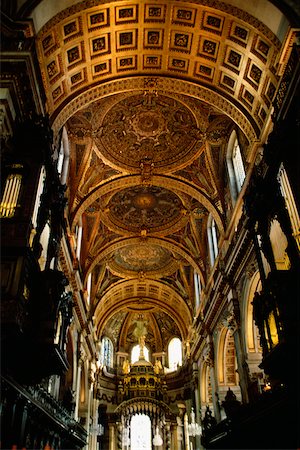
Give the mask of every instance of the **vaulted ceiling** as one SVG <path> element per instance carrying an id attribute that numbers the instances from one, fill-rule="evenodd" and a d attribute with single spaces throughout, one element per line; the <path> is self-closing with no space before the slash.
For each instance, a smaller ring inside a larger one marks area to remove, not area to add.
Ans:
<path id="1" fill-rule="evenodd" d="M 62 126 L 66 128 L 70 145 L 70 160 L 68 186 L 68 209 L 71 231 L 82 223 L 83 237 L 80 263 L 85 282 L 92 272 L 91 308 L 99 336 L 108 335 L 121 350 L 127 350 L 133 341 L 132 331 L 135 321 L 142 318 L 148 323 L 147 342 L 152 351 L 164 351 L 170 337 L 176 335 L 185 340 L 195 314 L 192 288 L 194 271 L 199 272 L 203 287 L 207 282 L 210 272 L 207 244 L 207 221 L 210 214 L 215 220 L 221 240 L 230 218 L 232 208 L 225 170 L 227 141 L 232 130 L 237 130 L 247 168 L 253 164 L 253 153 L 269 121 L 280 72 L 285 64 L 284 54 L 280 53 L 286 23 L 280 11 L 267 1 L 258 2 L 218 1 L 102 1 L 90 0 L 82 2 L 60 2 L 55 7 L 46 1 L 36 2 L 32 16 L 37 30 L 37 52 L 47 99 L 47 108 L 57 137 Z M 23 12 L 30 5 L 24 1 Z"/>

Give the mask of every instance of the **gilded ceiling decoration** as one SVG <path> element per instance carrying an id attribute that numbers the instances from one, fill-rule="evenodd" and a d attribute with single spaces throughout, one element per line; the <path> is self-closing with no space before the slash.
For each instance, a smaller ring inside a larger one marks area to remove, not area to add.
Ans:
<path id="1" fill-rule="evenodd" d="M 109 219 L 120 228 L 124 230 L 129 230 L 139 234 L 143 230 L 148 233 L 155 231 L 162 231 L 169 228 L 179 221 L 184 213 L 184 208 L 180 199 L 175 193 L 163 188 L 155 186 L 137 186 L 125 189 L 118 192 L 111 198 L 105 210 Z"/>
<path id="2" fill-rule="evenodd" d="M 105 3 L 96 1 L 81 2 L 59 13 L 39 31 L 37 41 L 39 58 L 41 63 L 43 80 L 48 97 L 49 114 L 58 113 L 68 98 L 68 102 L 84 89 L 89 89 L 100 83 L 104 86 L 104 96 L 109 93 L 111 81 L 128 77 L 155 75 L 157 77 L 172 77 L 183 78 L 191 83 L 203 84 L 212 91 L 228 97 L 233 104 L 239 104 L 258 130 L 262 128 L 268 116 L 277 85 L 276 70 L 276 58 L 280 43 L 276 37 L 262 22 L 238 8 L 216 0 L 213 5 L 207 0 L 180 3 L 176 1 L 161 3 L 133 2 L 129 5 L 124 2 L 109 1 Z M 92 101 L 96 100 L 98 94 L 94 91 Z M 217 106 L 219 101 L 217 97 L 212 102 Z M 115 86 L 114 92 L 124 90 Z"/>
<path id="3" fill-rule="evenodd" d="M 186 336 L 188 327 L 192 320 L 192 312 L 183 298 L 173 289 L 165 283 L 162 283 L 157 280 L 139 279 L 135 283 L 130 280 L 117 283 L 112 286 L 101 295 L 101 299 L 96 306 L 95 313 L 95 322 L 97 323 L 98 331 L 104 329 L 107 323 L 118 311 L 127 310 L 132 312 L 155 311 L 163 312 L 171 318 L 178 328 L 180 336 Z"/>
<path id="4" fill-rule="evenodd" d="M 162 337 L 163 345 L 166 346 L 171 338 L 175 336 L 176 336 L 180 337 L 179 330 L 176 324 L 169 315 L 161 311 L 158 311 L 154 313 L 154 315 L 156 320 Z"/>
<path id="5" fill-rule="evenodd" d="M 159 175 L 153 175 L 151 178 L 151 185 L 161 187 L 166 186 L 170 191 L 173 190 L 179 193 L 182 198 L 182 194 L 189 195 L 201 204 L 210 212 L 211 212 L 220 230 L 223 230 L 223 226 L 222 209 L 220 205 L 216 204 L 215 200 L 210 198 L 208 193 L 203 189 L 190 183 L 186 183 L 186 181 L 178 177 Z M 91 205 L 98 200 L 101 195 L 104 196 L 118 189 L 121 189 L 138 186 L 142 181 L 140 175 L 132 175 L 130 176 L 125 176 L 112 179 L 108 182 L 100 184 L 87 196 L 83 200 L 79 199 L 74 209 L 75 209 L 72 226 L 74 227 L 77 223 L 81 214 Z M 182 211 L 184 215 L 186 213 Z"/>
<path id="6" fill-rule="evenodd" d="M 131 311 L 128 309 L 116 313 L 112 318 L 108 320 L 103 330 L 103 336 L 107 336 L 111 338 L 120 351 L 130 351 L 131 346 L 137 344 L 137 339 L 134 333 L 137 322 L 143 320 L 147 331 L 145 342 L 148 347 L 150 347 L 151 351 L 160 351 L 167 346 L 171 338 L 175 336 L 180 336 L 180 331 L 176 323 L 168 314 L 155 308 L 150 311 L 144 310 L 143 309 L 137 312 Z"/>
<path id="7" fill-rule="evenodd" d="M 103 335 L 109 337 L 116 346 L 119 342 L 120 332 L 123 324 L 127 313 L 126 311 L 120 311 L 112 317 L 108 322 L 104 330 L 103 331 Z"/>
<path id="8" fill-rule="evenodd" d="M 70 141 L 70 187 L 69 205 L 72 232 L 76 234 L 79 224 L 83 224 L 82 264 L 85 280 L 91 272 L 95 280 L 94 310 L 98 333 L 114 329 L 113 342 L 122 337 L 123 347 L 133 340 L 134 319 L 141 313 L 149 322 L 149 335 L 153 341 L 166 343 L 172 334 L 185 337 L 194 314 L 193 295 L 191 291 L 193 273 L 196 269 L 204 285 L 207 277 L 207 220 L 210 213 L 214 219 L 219 233 L 223 233 L 227 214 L 232 206 L 229 193 L 224 188 L 226 181 L 225 163 L 228 138 L 232 130 L 237 127 L 246 167 L 249 162 L 248 148 L 259 139 L 270 116 L 278 82 L 277 72 L 279 40 L 259 19 L 226 2 L 205 0 L 157 2 L 138 2 L 89 0 L 77 3 L 57 14 L 38 33 L 37 48 L 47 99 L 47 105 L 56 136 L 65 124 Z"/>
<path id="9" fill-rule="evenodd" d="M 172 256 L 169 251 L 157 245 L 153 245 L 146 243 L 138 245 L 133 245 L 125 246 L 118 251 L 114 255 L 114 259 L 117 265 L 121 266 L 127 270 L 132 270 L 138 272 L 142 271 L 144 272 L 158 270 L 162 269 L 169 264 Z"/>
<path id="10" fill-rule="evenodd" d="M 135 95 L 127 98 L 114 105 L 106 114 L 95 135 L 95 141 L 100 151 L 107 160 L 111 161 L 116 165 L 130 170 L 140 168 L 143 163 L 150 162 L 155 170 L 170 167 L 179 163 L 182 165 L 198 152 L 203 144 L 205 136 L 204 129 L 199 128 L 194 115 L 184 104 L 172 98 L 162 95 Z"/>

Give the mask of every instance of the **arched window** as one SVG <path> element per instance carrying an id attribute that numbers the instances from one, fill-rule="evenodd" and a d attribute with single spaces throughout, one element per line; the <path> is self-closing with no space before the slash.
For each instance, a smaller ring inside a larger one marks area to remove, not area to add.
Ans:
<path id="1" fill-rule="evenodd" d="M 211 214 L 208 219 L 208 223 L 207 227 L 208 237 L 209 252 L 211 265 L 213 266 L 218 254 L 218 232 L 216 224 L 214 219 Z"/>
<path id="2" fill-rule="evenodd" d="M 178 367 L 182 365 L 182 344 L 180 339 L 176 337 L 170 340 L 168 347 L 168 352 L 169 368 L 174 371 L 177 370 Z"/>
<path id="3" fill-rule="evenodd" d="M 235 202 L 242 187 L 246 176 L 242 155 L 241 150 L 236 133 L 234 130 L 231 135 L 228 143 L 227 160 L 227 166 L 228 170 L 229 180 L 230 189 L 233 201 Z"/>
<path id="4" fill-rule="evenodd" d="M 201 284 L 199 274 L 195 271 L 194 274 L 194 280 L 195 298 L 195 315 L 200 305 Z"/>
<path id="5" fill-rule="evenodd" d="M 137 362 L 139 360 L 140 352 L 140 345 L 138 344 L 134 346 L 133 345 L 131 352 L 131 363 Z M 144 359 L 147 361 L 150 361 L 149 356 L 149 349 L 145 346 L 144 345 L 143 351 L 144 355 Z"/>
<path id="6" fill-rule="evenodd" d="M 100 362 L 102 366 L 104 366 L 112 368 L 113 366 L 113 346 L 112 342 L 108 337 L 104 337 L 102 340 L 101 347 L 101 351 Z"/>

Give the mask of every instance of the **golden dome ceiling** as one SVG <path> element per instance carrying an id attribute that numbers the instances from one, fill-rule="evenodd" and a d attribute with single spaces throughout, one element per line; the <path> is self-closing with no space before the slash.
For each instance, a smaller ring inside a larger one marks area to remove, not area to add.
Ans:
<path id="1" fill-rule="evenodd" d="M 65 125 L 70 143 L 70 161 L 68 187 L 70 224 L 73 234 L 80 224 L 83 228 L 81 266 L 85 280 L 92 273 L 92 311 L 99 336 L 110 335 L 124 351 L 132 340 L 133 322 L 140 316 L 149 323 L 149 343 L 153 351 L 164 349 L 171 334 L 186 339 L 194 315 L 193 294 L 191 290 L 194 269 L 199 272 L 203 286 L 208 279 L 207 266 L 208 259 L 206 226 L 209 213 L 214 218 L 221 237 L 230 207 L 225 171 L 226 143 L 233 128 L 237 127 L 246 165 L 252 164 L 251 145 L 258 141 L 271 114 L 271 103 L 277 87 L 278 52 L 281 44 L 273 32 L 256 17 L 228 2 L 201 0 L 194 1 L 138 2 L 89 0 L 80 2 L 59 12 L 39 29 L 37 41 L 38 56 L 47 97 L 47 103 L 55 134 Z"/>
<path id="2" fill-rule="evenodd" d="M 182 103 L 170 96 L 146 93 L 141 95 L 131 95 L 113 105 L 111 109 L 103 117 L 99 116 L 101 126 L 94 132 L 96 143 L 102 154 L 117 167 L 127 170 L 139 169 L 141 164 L 150 162 L 155 170 L 171 168 L 179 164 L 183 165 L 199 152 L 204 142 L 204 133 L 208 125 L 208 114 L 201 118 L 202 123 L 198 124 L 195 115 Z M 207 122 L 205 128 L 203 122 Z"/>
<path id="3" fill-rule="evenodd" d="M 155 186 L 143 186 L 143 185 L 121 190 L 115 193 L 108 203 L 105 211 L 112 224 L 112 228 L 119 231 L 130 231 L 131 233 L 138 234 L 143 231 L 152 234 L 157 231 L 162 235 L 166 234 L 168 230 L 176 228 L 181 228 L 187 221 L 185 214 L 186 212 L 180 199 L 176 194 L 166 189 Z"/>

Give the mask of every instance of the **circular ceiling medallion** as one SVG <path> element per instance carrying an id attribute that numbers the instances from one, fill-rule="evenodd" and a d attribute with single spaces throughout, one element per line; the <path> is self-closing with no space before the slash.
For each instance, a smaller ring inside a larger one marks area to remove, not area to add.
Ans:
<path id="1" fill-rule="evenodd" d="M 169 190 L 160 187 L 152 186 L 135 186 L 118 192 L 111 198 L 106 208 L 107 216 L 111 222 L 119 228 L 133 232 L 138 233 L 142 230 L 146 230 L 150 232 L 167 229 L 175 224 L 182 219 L 183 204 L 178 196 Z"/>
<path id="2" fill-rule="evenodd" d="M 172 256 L 170 252 L 160 246 L 154 244 L 140 243 L 137 245 L 128 245 L 116 251 L 114 255 L 114 261 L 117 266 L 126 270 L 126 271 L 145 272 L 161 270 L 168 266 L 172 260 Z"/>
<path id="3" fill-rule="evenodd" d="M 157 199 L 153 193 L 149 192 L 141 192 L 137 194 L 135 198 L 133 198 L 133 204 L 134 204 L 136 208 L 141 209 L 145 209 L 145 210 L 153 208 L 157 205 Z"/>
<path id="4" fill-rule="evenodd" d="M 144 95 L 140 94 L 128 97 L 113 105 L 106 113 L 95 135 L 96 142 L 101 153 L 114 165 L 128 170 L 139 169 L 142 163 L 146 161 L 153 163 L 154 170 L 161 167 L 175 169 L 188 163 L 200 150 L 204 141 L 204 134 L 205 130 L 198 127 L 196 119 L 189 108 L 178 100 L 162 95 L 148 94 Z"/>
<path id="5" fill-rule="evenodd" d="M 150 137 L 154 138 L 158 135 L 164 130 L 166 131 L 166 121 L 164 116 L 158 111 L 157 112 L 153 111 L 146 111 L 138 114 L 132 119 L 131 123 L 132 127 L 136 133 L 142 137 Z"/>

